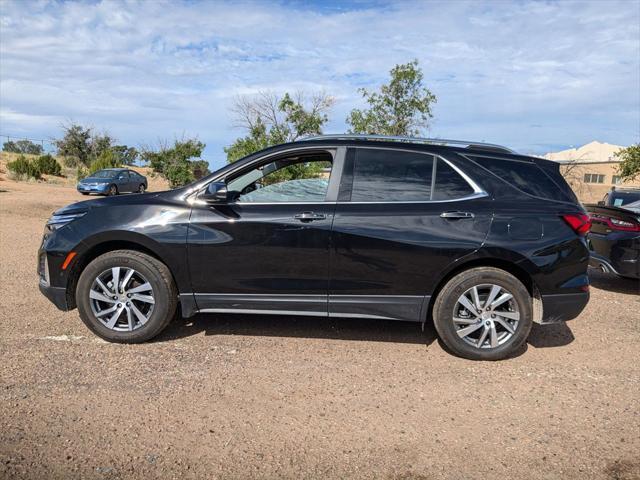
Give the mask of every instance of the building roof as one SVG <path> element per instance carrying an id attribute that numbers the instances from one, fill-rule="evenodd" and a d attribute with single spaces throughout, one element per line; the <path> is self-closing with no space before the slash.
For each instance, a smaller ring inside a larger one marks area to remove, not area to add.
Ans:
<path id="1" fill-rule="evenodd" d="M 545 159 L 556 161 L 562 163 L 572 162 L 581 163 L 593 163 L 612 162 L 617 161 L 613 154 L 625 147 L 606 143 L 593 141 L 578 148 L 573 148 L 557 152 L 551 152 L 544 155 Z"/>

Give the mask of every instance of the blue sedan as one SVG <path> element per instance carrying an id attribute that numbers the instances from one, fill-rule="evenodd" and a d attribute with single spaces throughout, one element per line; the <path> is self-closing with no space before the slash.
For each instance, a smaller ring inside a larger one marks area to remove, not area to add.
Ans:
<path id="1" fill-rule="evenodd" d="M 97 171 L 90 176 L 79 181 L 77 186 L 77 190 L 84 195 L 93 193 L 112 196 L 121 193 L 131 192 L 144 193 L 148 186 L 147 178 L 132 170 L 121 168 L 111 168 Z"/>

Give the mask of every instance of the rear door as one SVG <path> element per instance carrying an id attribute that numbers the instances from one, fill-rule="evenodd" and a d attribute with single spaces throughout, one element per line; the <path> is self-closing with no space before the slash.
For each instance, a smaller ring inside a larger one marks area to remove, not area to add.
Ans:
<path id="1" fill-rule="evenodd" d="M 419 321 L 426 315 L 425 306 L 441 272 L 458 259 L 479 249 L 486 237 L 491 223 L 492 207 L 490 198 L 467 176 L 443 157 L 418 151 L 366 147 L 349 149 L 346 156 L 332 231 L 332 246 L 330 254 L 329 316 L 358 316 Z"/>

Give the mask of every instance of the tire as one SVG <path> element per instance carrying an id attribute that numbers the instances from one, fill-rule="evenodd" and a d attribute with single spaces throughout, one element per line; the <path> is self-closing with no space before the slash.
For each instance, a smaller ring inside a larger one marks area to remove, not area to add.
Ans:
<path id="1" fill-rule="evenodd" d="M 114 196 L 118 195 L 118 190 L 117 186 L 112 184 L 112 185 L 109 186 L 109 189 L 107 193 L 108 196 Z"/>
<path id="2" fill-rule="evenodd" d="M 89 193 L 87 192 L 81 192 L 81 194 L 85 196 L 89 195 Z"/>
<path id="3" fill-rule="evenodd" d="M 110 342 L 123 343 L 142 343 L 156 336 L 170 323 L 176 311 L 178 294 L 169 269 L 165 264 L 153 257 L 137 251 L 127 250 L 116 250 L 99 256 L 87 265 L 80 275 L 76 290 L 76 301 L 81 319 L 90 330 L 100 337 Z M 118 283 L 127 289 L 122 293 L 113 291 L 113 269 L 118 267 Z M 96 292 L 102 294 L 109 302 L 89 297 Z M 109 294 L 99 285 L 97 277 L 111 294 Z M 128 270 L 134 270 L 133 274 L 127 279 Z M 113 314 L 108 312 L 109 307 L 116 309 Z M 116 324 L 109 326 L 117 314 Z M 106 283 L 110 275 L 112 282 Z M 139 321 L 146 316 L 145 322 Z M 126 307 L 131 303 L 134 307 Z M 132 293 L 127 294 L 129 289 Z"/>
<path id="4" fill-rule="evenodd" d="M 139 188 L 138 189 L 138 193 L 142 193 L 141 194 L 145 193 L 146 188 L 144 184 L 140 184 Z"/>
<path id="5" fill-rule="evenodd" d="M 490 267 L 477 267 L 460 273 L 449 280 L 439 293 L 433 307 L 433 318 L 435 327 L 442 342 L 455 354 L 464 358 L 476 360 L 500 360 L 513 355 L 526 340 L 532 327 L 533 309 L 531 296 L 525 286 L 514 276 L 503 270 Z M 463 293 L 470 302 L 469 310 L 461 302 Z M 487 302 L 495 291 L 492 303 L 495 307 L 488 307 Z M 504 300 L 510 294 L 512 298 Z"/>

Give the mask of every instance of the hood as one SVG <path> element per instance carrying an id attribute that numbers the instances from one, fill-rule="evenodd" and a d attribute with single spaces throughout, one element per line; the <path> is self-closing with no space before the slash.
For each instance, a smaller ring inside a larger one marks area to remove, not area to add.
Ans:
<path id="1" fill-rule="evenodd" d="M 148 201 L 154 197 L 158 197 L 163 193 L 168 193 L 166 192 L 153 192 L 151 193 L 105 197 L 72 203 L 53 212 L 54 215 L 69 214 L 81 212 L 85 212 L 92 209 L 109 206 L 128 205 L 132 205 L 140 203 L 141 200 Z"/>

